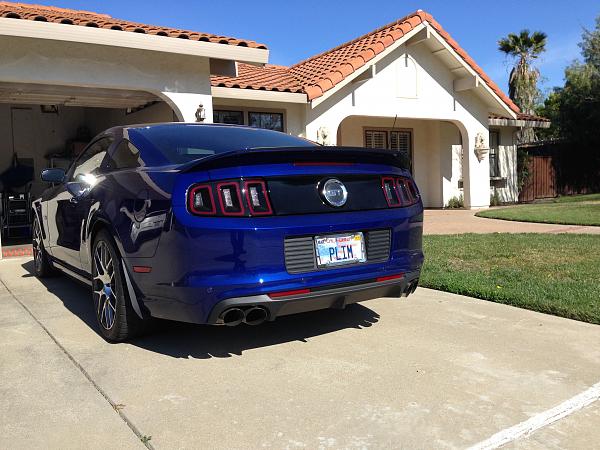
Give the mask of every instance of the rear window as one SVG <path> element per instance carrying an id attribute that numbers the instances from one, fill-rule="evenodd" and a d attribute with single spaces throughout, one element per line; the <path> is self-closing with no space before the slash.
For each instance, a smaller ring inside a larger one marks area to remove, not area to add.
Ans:
<path id="1" fill-rule="evenodd" d="M 260 148 L 311 147 L 318 145 L 305 139 L 269 130 L 251 128 L 203 125 L 156 125 L 140 128 L 128 128 L 129 139 L 141 149 L 152 149 L 154 155 L 144 154 L 145 165 L 166 164 L 180 164 L 226 152 Z M 150 162 L 149 159 L 157 159 Z"/>

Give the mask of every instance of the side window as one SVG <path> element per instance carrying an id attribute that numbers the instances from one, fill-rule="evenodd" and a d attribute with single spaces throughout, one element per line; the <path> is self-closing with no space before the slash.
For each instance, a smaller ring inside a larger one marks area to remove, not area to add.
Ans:
<path id="1" fill-rule="evenodd" d="M 249 126 L 257 128 L 261 128 L 266 129 L 283 132 L 284 131 L 283 122 L 283 113 L 272 113 L 252 112 L 248 112 L 249 122 Z"/>
<path id="2" fill-rule="evenodd" d="M 105 165 L 107 170 L 115 170 L 133 168 L 141 167 L 141 159 L 139 150 L 129 141 L 126 139 L 122 139 Z"/>
<path id="3" fill-rule="evenodd" d="M 490 149 L 489 152 L 490 174 L 490 178 L 499 178 L 501 177 L 499 161 L 499 141 L 500 135 L 498 131 L 489 131 L 489 145 Z"/>
<path id="4" fill-rule="evenodd" d="M 244 116 L 242 111 L 215 110 L 213 112 L 213 122 L 216 123 L 233 124 L 240 125 L 244 125 Z"/>
<path id="5" fill-rule="evenodd" d="M 113 141 L 109 136 L 105 138 L 102 138 L 91 144 L 80 156 L 75 162 L 71 171 L 70 181 L 85 181 L 85 177 L 90 174 L 95 175 L 100 171 L 100 167 L 106 155 L 109 148 Z"/>

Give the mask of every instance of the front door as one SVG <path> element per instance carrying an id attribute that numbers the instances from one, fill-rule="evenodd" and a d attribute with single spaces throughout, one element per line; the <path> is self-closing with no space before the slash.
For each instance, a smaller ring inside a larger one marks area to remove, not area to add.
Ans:
<path id="1" fill-rule="evenodd" d="M 89 145 L 71 167 L 66 176 L 66 181 L 57 192 L 55 197 L 49 201 L 48 214 L 49 228 L 52 256 L 77 269 L 81 269 L 80 251 L 83 225 L 93 201 L 92 191 L 99 175 L 101 165 L 112 142 L 112 137 L 103 137 Z"/>

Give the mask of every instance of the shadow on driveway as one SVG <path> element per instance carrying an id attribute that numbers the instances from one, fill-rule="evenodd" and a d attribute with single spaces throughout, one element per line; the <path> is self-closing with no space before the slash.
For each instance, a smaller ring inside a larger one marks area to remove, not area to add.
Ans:
<path id="1" fill-rule="evenodd" d="M 268 322 L 259 326 L 240 325 L 236 327 L 207 326 L 159 320 L 148 334 L 132 340 L 128 343 L 144 349 L 176 358 L 188 358 L 207 359 L 213 357 L 223 358 L 241 354 L 246 350 L 270 346 L 293 341 L 307 342 L 309 338 L 350 328 L 360 329 L 369 327 L 378 322 L 379 316 L 376 312 L 360 304 L 352 304 L 344 310 L 324 310 L 282 317 L 273 322 Z M 97 324 L 93 309 L 89 287 L 66 276 L 58 276 L 39 280 L 47 290 L 61 300 L 66 308 L 97 333 Z M 29 261 L 21 266 L 29 273 L 22 277 L 33 277 L 33 261 Z"/>

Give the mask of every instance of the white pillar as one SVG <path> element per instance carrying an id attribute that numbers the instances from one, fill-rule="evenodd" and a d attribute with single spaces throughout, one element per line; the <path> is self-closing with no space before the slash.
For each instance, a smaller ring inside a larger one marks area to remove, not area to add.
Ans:
<path id="1" fill-rule="evenodd" d="M 489 145 L 489 137 L 488 130 L 482 127 L 472 128 L 467 130 L 467 138 L 463 144 L 463 175 L 464 197 L 464 204 L 466 209 L 488 208 L 490 204 L 490 188 L 489 165 L 489 159 L 487 153 L 480 162 L 475 151 L 475 141 L 478 133 L 482 133 L 485 139 L 486 145 Z"/>
<path id="2" fill-rule="evenodd" d="M 162 92 L 162 96 L 172 108 L 181 122 L 197 122 L 196 114 L 201 104 L 204 111 L 205 119 L 201 122 L 206 123 L 213 123 L 213 117 L 212 96 L 206 94 L 186 93 Z"/>

